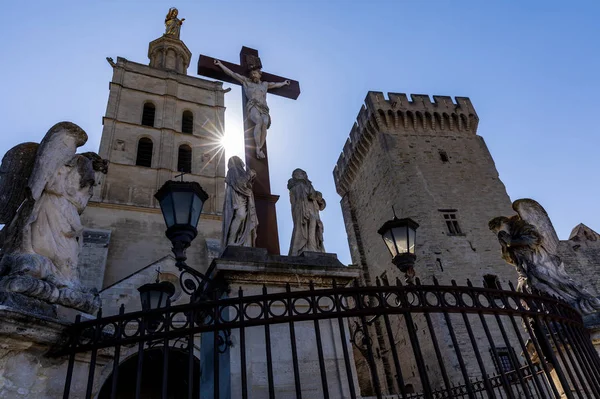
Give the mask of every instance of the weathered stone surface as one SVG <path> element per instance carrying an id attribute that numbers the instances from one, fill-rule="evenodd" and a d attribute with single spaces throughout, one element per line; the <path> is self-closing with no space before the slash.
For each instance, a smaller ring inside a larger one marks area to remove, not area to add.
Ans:
<path id="1" fill-rule="evenodd" d="M 409 217 L 419 223 L 416 239 L 416 274 L 424 284 L 430 284 L 433 275 L 443 284 L 449 284 L 453 278 L 462 286 L 468 277 L 477 286 L 482 286 L 484 274 L 495 275 L 503 287 L 508 287 L 508 281 L 516 281 L 516 272 L 501 259 L 497 239 L 488 231 L 487 222 L 494 216 L 511 213 L 511 202 L 499 177 L 492 158 L 482 138 L 477 135 L 478 117 L 469 99 L 438 96 L 414 95 L 409 99 L 406 95 L 390 93 L 386 99 L 383 93 L 369 92 L 361 109 L 333 173 L 337 191 L 342 197 L 341 202 L 353 263 L 359 265 L 368 284 L 375 284 L 375 277 L 386 278 L 390 281 L 404 277 L 391 262 L 391 257 L 377 230 L 392 217 L 392 205 L 400 217 Z M 460 372 L 449 335 L 439 335 L 444 358 L 448 360 L 450 380 L 460 380 Z M 467 332 L 463 329 L 455 332 L 463 348 L 467 370 L 475 376 L 478 367 Z M 401 360 L 406 384 L 413 384 L 415 391 L 421 390 L 416 366 L 409 355 Z M 404 325 L 393 325 L 398 353 L 412 353 Z M 486 364 L 493 365 L 484 331 L 475 326 L 478 347 Z M 431 344 L 423 343 L 422 349 L 426 364 L 433 365 L 437 362 Z M 443 214 L 454 213 L 461 232 L 451 233 Z M 375 347 L 388 364 L 392 363 L 388 344 L 376 342 Z M 443 318 L 433 317 L 432 323 L 441 331 L 447 330 Z M 439 374 L 431 373 L 431 386 L 441 386 L 443 382 Z M 383 359 L 377 359 L 381 375 L 393 377 L 383 364 Z M 423 329 L 427 322 L 421 317 L 415 317 L 414 322 Z M 493 338 L 502 341 L 498 331 L 492 331 Z M 514 347 L 518 348 L 518 342 L 510 337 Z M 368 367 L 360 371 L 368 376 Z M 489 372 L 495 372 L 491 365 Z"/>
<path id="2" fill-rule="evenodd" d="M 254 198 L 252 187 L 256 175 L 255 171 L 246 168 L 242 160 L 238 156 L 234 156 L 229 159 L 228 166 L 228 171 L 225 179 L 226 189 L 223 207 L 223 233 L 221 241 L 222 249 L 229 245 L 238 246 L 254 247 L 255 245 L 258 223 Z"/>
<path id="3" fill-rule="evenodd" d="M 261 71 L 262 65 L 259 58 L 256 56 L 258 62 L 254 65 L 249 65 L 248 76 L 244 76 L 233 71 L 228 68 L 218 60 L 214 60 L 215 65 L 219 66 L 225 73 L 240 83 L 243 87 L 243 92 L 246 97 L 246 112 L 249 119 L 253 124 L 252 128 L 255 144 L 257 160 L 267 157 L 262 150 L 266 142 L 267 130 L 271 124 L 271 119 L 266 99 L 267 91 L 269 90 L 291 85 L 288 79 L 283 82 L 267 82 L 261 81 L 262 72 Z"/>
<path id="4" fill-rule="evenodd" d="M 0 291 L 13 292 L 88 312 L 95 311 L 99 303 L 96 292 L 84 289 L 81 285 L 77 267 L 80 248 L 79 242 L 82 231 L 80 215 L 86 207 L 94 186 L 99 180 L 98 176 L 107 172 L 107 162 L 94 153 L 76 154 L 76 149 L 87 142 L 87 134 L 78 126 L 69 122 L 62 122 L 52 126 L 35 151 L 9 151 L 3 160 L 0 190 L 8 201 L 3 209 L 5 227 L 2 232 L 2 251 L 0 263 Z M 24 157 L 19 162 L 14 162 L 11 157 Z M 20 207 L 13 208 L 18 202 Z M 15 148 L 21 149 L 22 145 Z"/>
<path id="5" fill-rule="evenodd" d="M 343 266 L 334 254 L 310 253 L 295 257 L 267 255 L 266 250 L 257 248 L 228 247 L 222 258 L 215 259 L 211 265 L 212 277 L 226 282 L 231 288 L 229 297 L 237 297 L 239 288 L 243 288 L 244 296 L 261 295 L 265 285 L 268 293 L 283 292 L 287 283 L 295 290 L 307 290 L 311 281 L 315 288 L 330 288 L 334 279 L 339 286 L 345 286 L 359 276 L 360 270 L 356 267 Z M 342 337 L 337 319 L 319 321 L 329 398 L 345 398 L 350 397 L 341 341 L 345 340 L 350 348 L 347 320 L 343 320 L 346 336 Z M 314 398 L 323 397 L 318 356 L 315 344 L 315 329 L 313 320 L 294 323 L 298 360 L 303 396 Z M 290 328 L 288 324 L 275 324 L 270 327 L 272 362 L 275 377 L 274 386 L 277 397 L 295 397 L 293 362 L 290 347 Z M 245 333 L 246 365 L 248 372 L 248 392 L 251 397 L 267 397 L 269 392 L 265 356 L 266 348 L 264 328 L 246 328 Z M 233 330 L 231 338 L 233 345 L 220 360 L 221 375 L 231 372 L 228 389 L 231 393 L 231 398 L 241 397 L 241 367 L 239 330 Z M 209 366 L 204 368 L 203 381 L 211 381 L 212 373 L 210 366 L 212 359 L 212 350 L 200 362 Z M 256 316 L 262 311 L 259 306 L 251 306 L 247 308 L 248 317 Z M 323 308 L 333 306 L 331 302 L 323 298 L 318 303 Z M 351 373 L 354 380 L 354 386 L 358 386 L 356 372 L 352 367 Z M 278 314 L 277 307 L 281 307 L 281 313 L 286 311 L 283 303 L 271 309 Z M 210 388 L 205 392 L 210 398 Z M 299 310 L 304 304 L 297 303 Z M 350 354 L 351 365 L 353 360 Z"/>
<path id="6" fill-rule="evenodd" d="M 489 227 L 497 236 L 501 246 L 503 258 L 509 263 L 515 266 L 518 273 L 517 291 L 533 294 L 540 293 L 561 298 L 584 315 L 600 311 L 600 299 L 593 296 L 580 284 L 573 280 L 565 270 L 565 266 L 558 254 L 559 240 L 551 221 L 543 207 L 535 201 L 530 199 L 518 199 L 513 204 L 513 209 L 519 214 L 509 217 L 496 217 L 489 222 Z"/>
<path id="7" fill-rule="evenodd" d="M 168 71 L 154 64 L 153 57 L 161 57 L 161 50 L 150 54 L 150 66 L 132 62 L 120 57 L 114 64 L 107 109 L 104 117 L 100 153 L 112 163 L 102 186 L 96 189 L 88 207 L 82 216 L 82 223 L 87 229 L 111 231 L 102 287 L 109 286 L 169 254 L 171 249 L 170 242 L 164 237 L 165 225 L 158 204 L 153 196 L 164 183 L 178 174 L 179 149 L 183 144 L 191 147 L 191 173 L 186 174 L 185 179 L 199 183 L 210 196 L 205 203 L 198 229 L 200 233 L 187 252 L 189 262 L 204 272 L 209 266 L 205 240 L 221 240 L 221 214 L 224 195 L 225 159 L 219 155 L 218 137 L 223 134 L 224 106 L 224 91 L 220 83 Z M 151 167 L 136 166 L 138 143 L 142 137 L 153 141 Z M 150 46 L 167 47 L 177 41 L 176 53 L 189 51 L 179 39 L 163 36 Z M 142 125 L 142 110 L 146 102 L 151 102 L 155 107 L 153 126 Z M 91 264 L 94 280 L 100 273 L 102 260 L 99 247 L 96 255 L 87 255 L 86 264 Z M 192 133 L 182 133 L 184 110 L 193 114 Z"/>
<path id="8" fill-rule="evenodd" d="M 315 190 L 305 171 L 301 169 L 295 169 L 292 174 L 292 178 L 288 180 L 288 188 L 290 196 L 293 224 L 293 228 L 289 252 L 289 256 L 295 256 L 300 254 L 305 251 L 316 252 L 325 252 L 323 237 L 324 228 L 320 216 L 319 212 L 325 209 L 326 203 L 322 196 L 321 192 Z"/>

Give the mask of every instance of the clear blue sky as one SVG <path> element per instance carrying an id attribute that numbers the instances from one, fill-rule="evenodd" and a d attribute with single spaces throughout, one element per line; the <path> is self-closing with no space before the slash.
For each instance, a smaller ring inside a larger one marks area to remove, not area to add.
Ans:
<path id="1" fill-rule="evenodd" d="M 185 1 L 89 1 L 11 1 L 2 3 L 0 79 L 2 83 L 0 154 L 22 141 L 39 141 L 53 123 L 67 119 L 81 125 L 91 137 L 85 149 L 97 151 L 112 72 L 104 57 L 121 57 L 147 64 L 147 43 L 163 34 L 163 19 L 170 5 L 178 7 L 185 20 L 181 36 L 194 55 L 188 73 L 195 77 L 195 64 L 200 53 L 235 62 L 242 45 L 259 49 L 265 71 L 300 80 L 302 93 L 297 101 L 270 96 L 273 123 L 268 135 L 273 193 L 280 194 L 278 213 L 282 251 L 287 252 L 292 227 L 286 184 L 294 167 L 305 168 L 316 189 L 322 191 L 329 204 L 323 215 L 326 250 L 338 253 L 343 262 L 350 263 L 345 231 L 331 173 L 367 91 L 419 93 L 470 97 L 480 117 L 479 132 L 486 141 L 511 198 L 532 197 L 547 209 L 561 238 L 566 239 L 572 227 L 581 222 L 600 232 L 598 169 L 600 97 L 600 3 L 596 1 L 360 1 L 356 0 L 252 1 L 205 0 Z M 241 138 L 241 100 L 238 86 L 226 95 L 226 134 Z"/>

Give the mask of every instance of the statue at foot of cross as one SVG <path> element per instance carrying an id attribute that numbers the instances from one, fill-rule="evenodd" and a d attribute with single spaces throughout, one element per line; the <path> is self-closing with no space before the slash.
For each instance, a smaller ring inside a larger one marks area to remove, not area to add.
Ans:
<path id="1" fill-rule="evenodd" d="M 271 124 L 271 119 L 266 100 L 267 91 L 273 89 L 291 85 L 288 79 L 283 82 L 267 82 L 261 81 L 262 73 L 260 68 L 250 69 L 247 77 L 232 71 L 224 65 L 220 61 L 215 59 L 213 63 L 221 68 L 223 72 L 239 82 L 243 87 L 246 98 L 246 111 L 249 118 L 254 124 L 253 133 L 256 151 L 256 157 L 263 160 L 266 156 L 262 150 L 265 144 L 267 131 Z"/>

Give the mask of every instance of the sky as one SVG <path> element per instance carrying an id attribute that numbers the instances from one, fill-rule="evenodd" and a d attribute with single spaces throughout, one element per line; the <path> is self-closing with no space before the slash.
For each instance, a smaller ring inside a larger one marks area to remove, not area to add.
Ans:
<path id="1" fill-rule="evenodd" d="M 529 196 L 545 206 L 561 239 L 567 239 L 572 228 L 581 222 L 600 232 L 598 169 L 600 96 L 600 1 L 487 0 L 483 1 L 321 0 L 271 0 L 239 1 L 222 0 L 168 1 L 29 1 L 21 0 L 2 3 L 0 82 L 1 154 L 22 141 L 40 141 L 52 124 L 64 120 L 75 122 L 90 135 L 84 150 L 98 151 L 112 70 L 104 57 L 120 57 L 146 64 L 148 43 L 164 33 L 164 19 L 169 7 L 175 6 L 185 20 L 180 36 L 194 55 L 187 74 L 195 76 L 199 53 L 236 62 L 242 45 L 258 49 L 265 71 L 300 81 L 301 95 L 296 101 L 276 96 L 268 98 L 273 123 L 268 133 L 272 193 L 282 195 L 277 205 L 281 251 L 287 254 L 292 226 L 286 183 L 295 167 L 305 169 L 315 188 L 323 193 L 328 205 L 321 215 L 325 228 L 326 251 L 336 253 L 344 264 L 351 262 L 339 201 L 331 173 L 368 90 L 470 97 L 480 118 L 478 133 L 485 139 L 511 200 Z M 241 96 L 239 85 L 226 95 L 226 132 L 229 156 L 242 153 Z"/>

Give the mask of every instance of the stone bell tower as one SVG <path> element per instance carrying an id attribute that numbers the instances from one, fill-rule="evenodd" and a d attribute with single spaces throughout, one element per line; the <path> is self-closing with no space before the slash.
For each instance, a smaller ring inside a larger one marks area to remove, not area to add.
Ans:
<path id="1" fill-rule="evenodd" d="M 175 30 L 166 23 L 166 33 L 149 43 L 148 56 L 150 61 L 148 66 L 119 57 L 115 63 L 111 58 L 107 58 L 113 70 L 106 112 L 102 120 L 103 128 L 99 154 L 110 161 L 109 171 L 83 215 L 83 222 L 87 229 L 84 245 L 83 261 L 88 285 L 99 289 L 113 285 L 143 268 L 170 254 L 170 244 L 164 235 L 165 225 L 154 194 L 165 182 L 185 171 L 185 180 L 198 182 L 210 196 L 205 204 L 198 228 L 199 234 L 188 251 L 189 264 L 201 270 L 208 268 L 208 251 L 220 239 L 225 167 L 224 150 L 220 144 L 224 129 L 224 91 L 221 83 L 188 76 L 187 71 L 193 54 L 179 38 L 181 22 L 175 15 Z"/>

